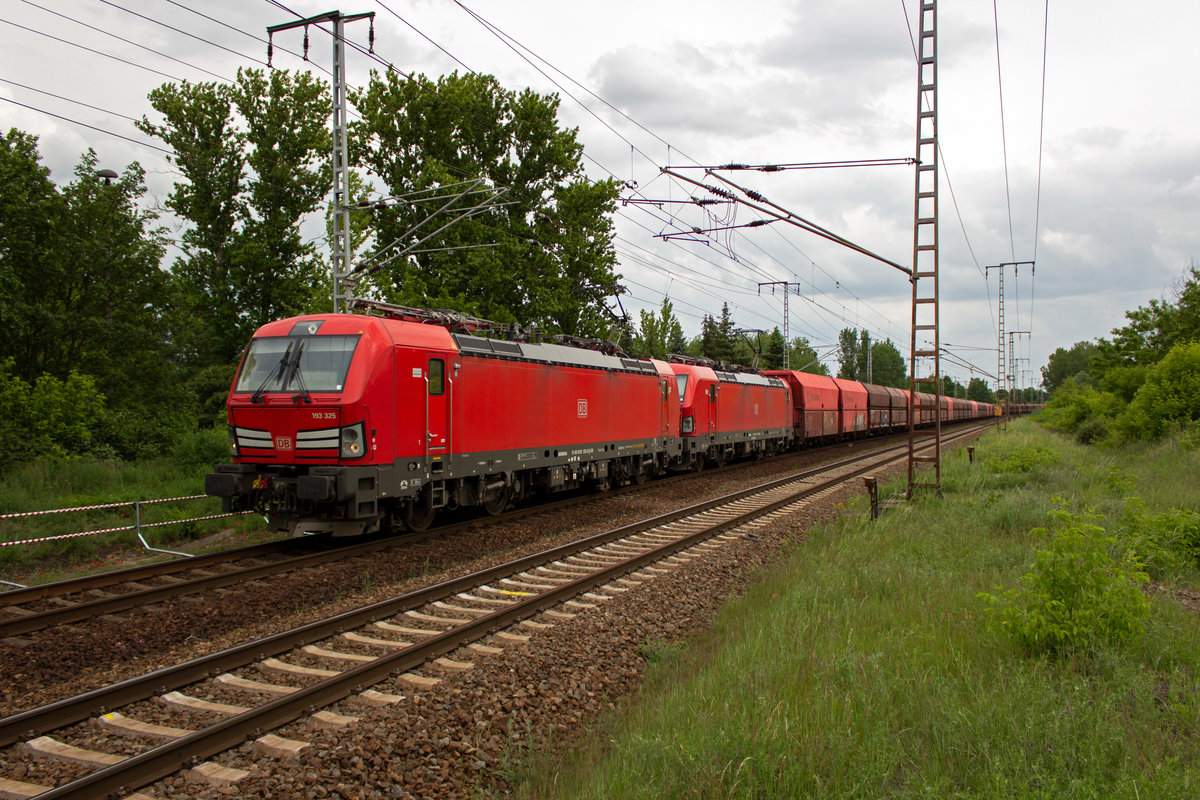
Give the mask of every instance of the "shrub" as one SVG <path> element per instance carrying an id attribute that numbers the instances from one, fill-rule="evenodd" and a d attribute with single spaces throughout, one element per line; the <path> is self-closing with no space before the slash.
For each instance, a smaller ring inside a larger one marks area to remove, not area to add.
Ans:
<path id="1" fill-rule="evenodd" d="M 1051 429 L 1074 434 L 1082 443 L 1098 443 L 1107 437 L 1111 421 L 1122 411 L 1123 404 L 1119 397 L 1109 392 L 1102 392 L 1090 385 L 1079 382 L 1074 378 L 1068 378 L 1053 395 L 1038 418 L 1039 423 Z"/>
<path id="2" fill-rule="evenodd" d="M 93 450 L 99 457 L 114 455 L 122 460 L 133 461 L 157 458 L 172 452 L 176 445 L 195 425 L 195 420 L 189 410 L 176 407 L 167 407 L 156 409 L 127 407 L 107 412 L 96 426 L 96 445 Z"/>
<path id="3" fill-rule="evenodd" d="M 1144 503 L 1140 498 L 1132 497 L 1127 500 L 1121 521 L 1122 534 L 1153 577 L 1162 577 L 1186 565 L 1200 568 L 1200 514 L 1187 509 L 1172 509 L 1156 514 L 1147 514 Z"/>
<path id="4" fill-rule="evenodd" d="M 229 459 L 228 435 L 225 429 L 210 428 L 195 431 L 182 437 L 173 452 L 173 461 L 184 467 L 210 467 L 215 464 Z"/>
<path id="5" fill-rule="evenodd" d="M 1116 396 L 1126 403 L 1131 401 L 1145 381 L 1149 368 L 1144 365 L 1116 365 L 1108 368 L 1104 373 L 1101 383 L 1103 390 Z"/>
<path id="6" fill-rule="evenodd" d="M 1157 439 L 1181 425 L 1200 419 L 1200 342 L 1190 341 L 1175 345 L 1162 360 L 1148 371 L 1144 382 L 1119 420 L 1121 431 L 1128 439 Z"/>
<path id="7" fill-rule="evenodd" d="M 1078 443 L 1085 445 L 1096 444 L 1101 442 L 1107 438 L 1109 434 L 1109 428 L 1106 421 L 1099 418 L 1083 421 L 1075 432 L 1075 438 Z"/>
<path id="8" fill-rule="evenodd" d="M 87 453 L 91 444 L 94 429 L 104 410 L 104 397 L 96 387 L 91 377 L 72 371 L 65 381 L 44 373 L 31 385 L 12 373 L 13 360 L 0 362 L 0 450 L 0 463 L 6 464 L 38 458 L 56 460 Z"/>
<path id="9" fill-rule="evenodd" d="M 1018 446 L 1010 451 L 988 457 L 985 462 L 988 469 L 997 473 L 1027 473 L 1033 470 L 1038 465 L 1055 463 L 1058 459 L 1057 454 L 1051 449 L 1042 445 Z"/>
<path id="10" fill-rule="evenodd" d="M 1101 528 L 1063 510 L 1051 512 L 1060 525 L 1054 532 L 1036 528 L 1031 534 L 1048 537 L 1046 547 L 1036 551 L 1032 570 L 1022 577 L 1023 588 L 1008 590 L 999 597 L 986 594 L 980 596 L 991 602 L 994 618 L 1031 652 L 1057 652 L 1080 648 L 1090 648 L 1107 641 L 1119 641 L 1141 631 L 1150 606 L 1139 585 L 1150 580 L 1139 560 L 1129 550 L 1116 557 L 1111 553 L 1118 550 L 1117 542 Z"/>

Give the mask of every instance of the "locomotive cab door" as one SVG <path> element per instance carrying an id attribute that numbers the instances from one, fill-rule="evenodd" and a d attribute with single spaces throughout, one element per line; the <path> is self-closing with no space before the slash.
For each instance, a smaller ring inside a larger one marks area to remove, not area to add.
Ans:
<path id="1" fill-rule="evenodd" d="M 453 381 L 448 377 L 447 367 L 449 360 L 443 353 L 429 353 L 425 372 L 426 400 L 425 428 L 426 448 L 431 472 L 435 474 L 448 469 L 450 460 L 452 439 L 451 434 L 452 389 Z"/>
<path id="2" fill-rule="evenodd" d="M 666 379 L 660 379 L 660 393 L 662 401 L 660 405 L 659 434 L 664 437 L 670 435 L 670 425 L 669 406 L 671 387 Z"/>

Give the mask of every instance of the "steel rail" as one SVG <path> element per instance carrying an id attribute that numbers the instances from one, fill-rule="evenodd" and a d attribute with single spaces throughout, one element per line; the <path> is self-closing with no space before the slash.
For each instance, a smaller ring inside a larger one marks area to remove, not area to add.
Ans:
<path id="1" fill-rule="evenodd" d="M 218 723 L 129 758 L 37 796 L 41 800 L 85 800 L 147 785 L 201 760 L 230 749 L 265 730 L 277 728 L 322 707 L 341 700 L 367 686 L 384 681 L 397 672 L 410 670 L 497 629 L 503 628 L 642 567 L 661 560 L 726 531 L 773 512 L 903 456 L 897 455 L 841 474 L 710 525 L 652 549 L 476 619 L 463 621 L 460 625 L 378 659 L 347 670 Z M 832 471 L 906 447 L 895 447 L 864 454 L 693 506 L 686 516 L 808 479 L 813 473 Z M 681 517 L 678 511 L 656 517 L 657 524 L 623 526 L 624 536 L 612 536 L 612 531 L 585 540 L 593 546 L 652 527 Z M 522 570 L 516 566 L 530 559 L 519 559 L 506 565 L 508 574 Z M 555 559 L 547 557 L 561 547 L 538 555 L 537 563 Z M 478 572 L 473 577 L 472 587 L 480 583 Z"/>
<path id="2" fill-rule="evenodd" d="M 251 545 L 234 549 L 193 556 L 185 561 L 174 560 L 138 565 L 96 574 L 82 576 L 0 592 L 0 607 L 19 605 L 53 597 L 58 597 L 88 590 L 206 567 L 244 558 L 255 558 L 287 550 L 286 542 L 304 543 L 305 539 L 290 539 Z"/>
<path id="3" fill-rule="evenodd" d="M 426 531 L 395 535 L 382 540 L 351 544 L 335 549 L 297 557 L 314 559 L 313 563 L 296 563 L 291 560 L 277 561 L 249 572 L 227 572 L 219 576 L 184 581 L 167 586 L 136 590 L 111 597 L 77 603 L 72 606 L 33 612 L 25 615 L 0 619 L 0 638 L 34 632 L 173 598 L 263 577 L 274 571 L 281 574 L 328 560 L 348 558 L 398 546 L 407 546 L 430 538 L 453 535 L 491 521 L 493 517 L 481 517 L 438 526 Z M 195 556 L 184 561 L 164 561 L 0 592 L 0 610 L 42 600 L 205 568 L 239 560 L 279 554 L 302 548 L 313 539 L 298 538 L 273 541 L 231 550 Z M 601 495 L 571 496 L 513 510 L 503 514 L 504 521 L 513 521 L 528 516 L 662 486 L 695 477 L 696 472 L 665 477 L 648 485 L 633 484 L 610 490 Z"/>
<path id="4" fill-rule="evenodd" d="M 306 543 L 319 540 L 315 537 L 278 540 L 231 550 L 195 556 L 184 561 L 164 561 L 0 592 L 0 609 L 101 588 L 215 566 L 223 563 L 283 553 L 304 547 Z M 117 597 L 79 603 L 74 607 L 32 613 L 28 616 L 0 620 L 0 637 L 31 632 L 166 599 L 171 596 L 187 594 L 214 587 L 205 579 L 124 593 Z M 398 546 L 406 546 L 429 538 L 452 535 L 494 520 L 494 517 L 479 517 L 438 526 L 429 530 L 396 535 L 363 543 L 354 542 L 339 548 L 297 557 L 305 558 L 323 555 L 339 558 L 348 558 Z M 695 472 L 668 477 L 647 485 L 634 484 L 610 490 L 601 495 L 573 495 L 509 511 L 503 515 L 503 521 L 511 521 L 535 514 L 551 512 L 585 502 L 590 502 L 657 487 L 694 477 Z M 274 563 L 283 572 L 310 565 L 288 566 L 292 561 L 279 561 Z M 137 602 L 121 601 L 126 598 L 142 598 Z M 230 572 L 221 577 L 243 574 Z M 251 580 L 262 575 L 243 578 Z"/>
<path id="5" fill-rule="evenodd" d="M 794 482 L 894 451 L 906 450 L 906 443 L 887 448 L 882 448 L 812 468 L 747 489 L 731 493 L 501 564 L 406 593 L 400 596 L 198 658 L 0 719 L 0 747 L 81 721 L 96 713 L 100 713 L 167 692 L 311 642 L 414 609 L 433 601 L 544 563 L 568 557 L 584 550 Z M 974 428 L 963 435 L 975 434 Z"/>
<path id="6" fill-rule="evenodd" d="M 409 546 L 425 539 L 453 535 L 474 527 L 491 518 L 477 518 L 441 526 L 427 531 L 407 533 L 310 553 L 266 564 L 163 586 L 145 588 L 112 596 L 0 620 L 0 638 L 38 631 L 177 597 L 310 567 L 327 561 L 347 559 L 401 546 Z M 305 538 L 281 540 L 193 558 L 183 561 L 162 562 L 0 593 L 0 606 L 12 606 L 53 597 L 61 597 L 87 590 L 208 567 L 239 560 L 287 552 L 313 540 Z M 647 487 L 636 485 L 613 490 L 602 496 L 570 497 L 516 510 L 505 515 L 505 521 L 622 494 Z M 667 480 L 691 477 L 683 474 Z"/>

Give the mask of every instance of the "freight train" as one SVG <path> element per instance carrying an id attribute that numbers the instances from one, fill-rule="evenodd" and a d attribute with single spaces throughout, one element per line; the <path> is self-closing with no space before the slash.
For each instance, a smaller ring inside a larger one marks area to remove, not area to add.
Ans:
<path id="1" fill-rule="evenodd" d="M 221 498 L 225 512 L 256 509 L 266 515 L 272 528 L 298 535 L 326 532 L 341 535 L 428 527 L 440 509 L 477 508 L 492 515 L 529 496 L 588 487 L 598 490 L 727 461 L 908 428 L 908 391 L 792 371 L 728 371 L 694 359 L 631 358 L 602 343 L 574 341 L 540 342 L 477 335 L 488 328 L 481 320 L 372 303 L 375 313 L 301 316 L 269 323 L 255 333 L 244 353 L 226 403 L 232 462 L 218 465 L 206 477 L 206 494 Z M 992 405 L 943 397 L 939 414 L 946 421 L 992 416 Z M 933 425 L 935 396 L 917 393 L 918 425 Z"/>

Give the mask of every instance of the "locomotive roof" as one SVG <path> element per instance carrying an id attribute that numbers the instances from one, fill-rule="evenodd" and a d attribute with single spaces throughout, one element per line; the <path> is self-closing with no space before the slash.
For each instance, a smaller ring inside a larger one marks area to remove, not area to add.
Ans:
<path id="1" fill-rule="evenodd" d="M 680 361 L 672 361 L 669 366 L 676 374 L 695 373 L 698 379 L 714 379 L 722 383 L 737 383 L 747 385 L 772 386 L 784 387 L 784 382 L 778 378 L 755 372 L 737 372 L 715 369 L 705 364 Z"/>
<path id="2" fill-rule="evenodd" d="M 379 327 L 387 330 L 393 342 L 400 345 L 456 350 L 465 355 L 470 355 L 656 375 L 661 371 L 651 359 L 612 355 L 582 347 L 548 343 L 518 342 L 452 332 L 442 325 L 358 314 L 324 314 L 295 317 L 264 324 L 254 336 L 274 336 L 359 333 L 371 327 Z M 308 330 L 307 323 L 321 323 L 316 329 Z"/>
<path id="3" fill-rule="evenodd" d="M 516 342 L 462 334 L 451 334 L 463 354 L 512 359 L 617 371 L 636 372 L 656 375 L 659 371 L 651 360 L 609 355 L 596 350 L 549 343 Z"/>

